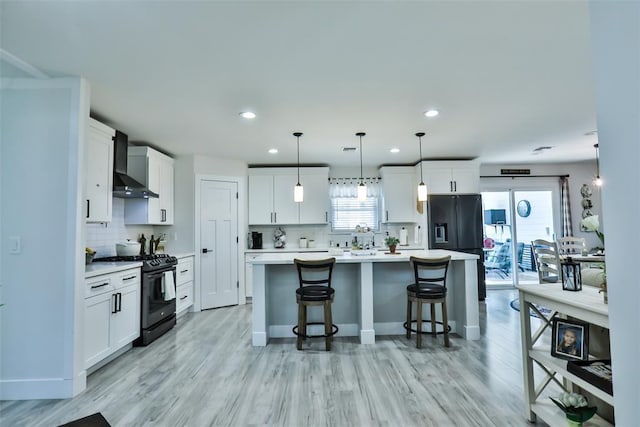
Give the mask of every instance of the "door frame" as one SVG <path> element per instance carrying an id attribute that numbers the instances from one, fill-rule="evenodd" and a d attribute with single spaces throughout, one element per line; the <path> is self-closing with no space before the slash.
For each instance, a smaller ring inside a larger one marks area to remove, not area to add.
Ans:
<path id="1" fill-rule="evenodd" d="M 508 192 L 509 196 L 510 214 L 513 221 L 511 228 L 512 238 L 512 242 L 518 242 L 516 221 L 516 209 L 515 192 L 520 191 L 552 191 L 552 205 L 554 234 L 557 235 L 561 227 L 560 202 L 561 204 L 560 195 L 561 185 L 558 177 L 532 177 L 528 178 L 524 177 L 518 179 L 518 177 L 507 177 L 503 178 L 480 179 L 480 192 Z M 517 267 L 512 266 L 516 274 L 513 273 L 512 284 L 515 288 L 519 283 L 519 275 L 517 271 Z M 517 259 L 517 244 L 511 244 L 511 258 L 512 262 Z"/>
<path id="2" fill-rule="evenodd" d="M 237 229 L 238 236 L 237 253 L 237 268 L 239 285 L 238 292 L 238 305 L 242 305 L 246 304 L 246 292 L 244 266 L 244 255 L 246 240 L 241 237 L 246 235 L 247 222 L 246 195 L 247 187 L 246 183 L 247 179 L 246 176 L 230 176 L 203 174 L 195 174 L 194 233 L 195 250 L 194 265 L 194 304 L 193 311 L 198 312 L 202 311 L 201 298 L 201 285 L 200 281 L 201 261 L 200 257 L 201 253 L 201 224 L 200 211 L 201 207 L 200 192 L 200 187 L 203 181 L 215 181 L 236 183 L 238 194 Z"/>

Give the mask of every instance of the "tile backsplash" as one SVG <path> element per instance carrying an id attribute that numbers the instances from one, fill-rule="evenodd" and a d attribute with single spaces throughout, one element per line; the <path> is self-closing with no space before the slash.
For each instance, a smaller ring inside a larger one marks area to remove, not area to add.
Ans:
<path id="1" fill-rule="evenodd" d="M 125 241 L 128 239 L 137 241 L 140 234 L 144 234 L 147 239 L 154 233 L 154 226 L 140 225 L 125 225 L 124 220 L 124 208 L 125 200 L 120 198 L 113 198 L 112 211 L 112 221 L 109 223 L 90 223 L 86 224 L 86 242 L 85 246 L 92 248 L 97 252 L 97 257 L 116 256 L 115 247 L 116 243 Z"/>

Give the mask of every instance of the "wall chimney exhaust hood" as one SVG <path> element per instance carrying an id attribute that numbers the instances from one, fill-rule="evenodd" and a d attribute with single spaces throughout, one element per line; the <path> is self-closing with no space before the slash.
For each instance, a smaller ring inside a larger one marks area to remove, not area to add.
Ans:
<path id="1" fill-rule="evenodd" d="M 122 132 L 117 131 L 114 140 L 114 160 L 113 183 L 113 196 L 121 198 L 159 198 L 158 194 L 153 192 L 136 180 L 127 175 L 128 151 L 128 136 Z"/>

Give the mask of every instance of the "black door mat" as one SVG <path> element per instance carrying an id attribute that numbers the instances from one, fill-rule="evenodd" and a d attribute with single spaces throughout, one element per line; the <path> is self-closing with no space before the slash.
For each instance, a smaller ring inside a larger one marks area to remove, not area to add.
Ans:
<path id="1" fill-rule="evenodd" d="M 101 413 L 97 413 L 81 418 L 59 426 L 60 427 L 111 427 L 111 426 L 104 417 Z"/>

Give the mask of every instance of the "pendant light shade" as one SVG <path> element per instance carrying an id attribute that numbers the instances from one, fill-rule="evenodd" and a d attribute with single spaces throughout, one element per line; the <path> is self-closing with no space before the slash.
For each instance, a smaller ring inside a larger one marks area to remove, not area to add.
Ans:
<path id="1" fill-rule="evenodd" d="M 294 202 L 298 203 L 303 202 L 304 198 L 304 191 L 303 187 L 300 182 L 300 161 L 299 138 L 304 134 L 300 132 L 294 132 L 292 136 L 295 136 L 297 140 L 297 183 L 294 188 Z"/>
<path id="2" fill-rule="evenodd" d="M 362 137 L 366 135 L 364 132 L 359 132 L 355 135 L 359 137 L 360 151 L 360 182 L 358 186 L 357 195 L 357 201 L 366 201 L 367 195 L 367 189 L 363 177 L 363 173 L 362 150 Z"/>
<path id="3" fill-rule="evenodd" d="M 599 172 L 599 144 L 597 143 L 593 145 L 596 150 L 596 165 L 597 169 L 596 173 L 596 177 L 593 182 L 596 186 L 601 187 L 603 183 Z"/>
<path id="4" fill-rule="evenodd" d="M 423 202 L 427 200 L 427 187 L 423 180 L 422 152 L 422 137 L 426 134 L 423 132 L 419 132 L 415 134 L 419 139 L 419 147 L 420 159 L 419 157 L 420 164 L 421 180 L 418 186 L 418 201 Z"/>

